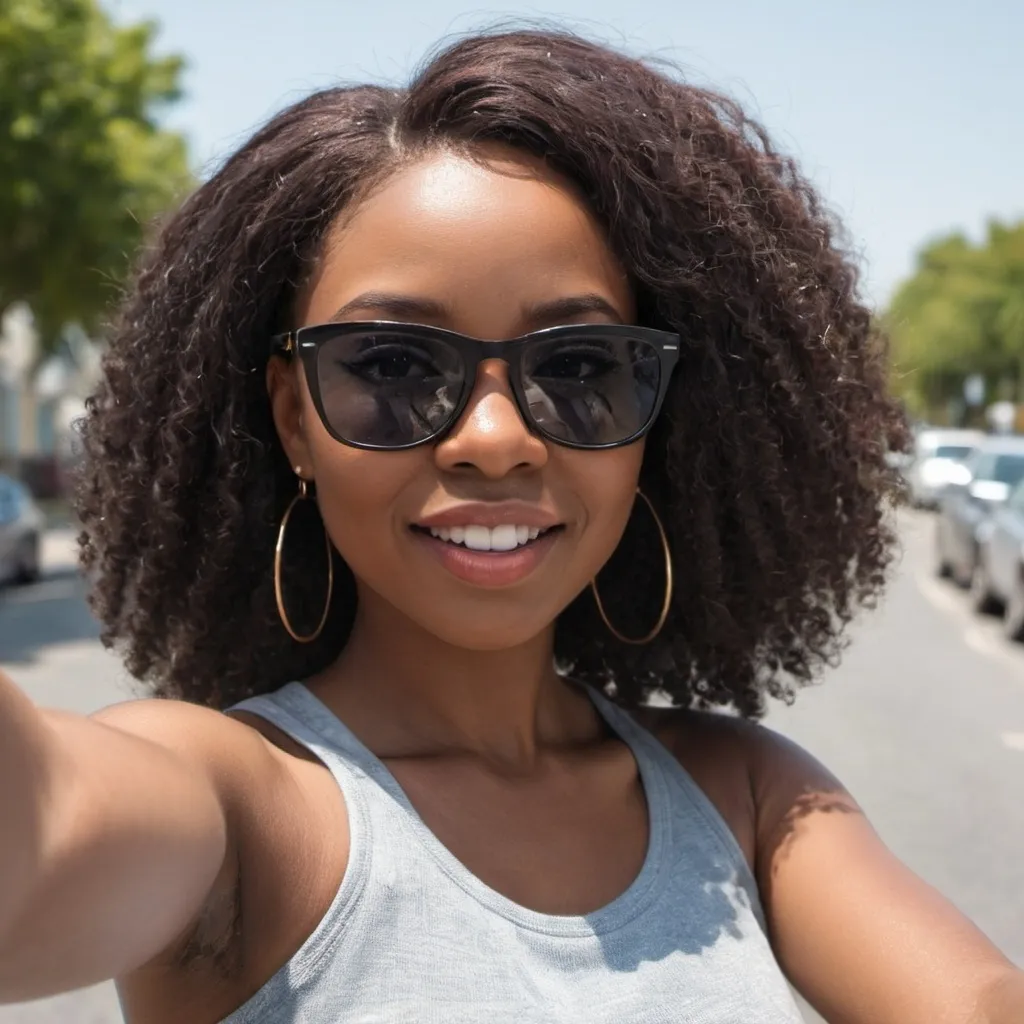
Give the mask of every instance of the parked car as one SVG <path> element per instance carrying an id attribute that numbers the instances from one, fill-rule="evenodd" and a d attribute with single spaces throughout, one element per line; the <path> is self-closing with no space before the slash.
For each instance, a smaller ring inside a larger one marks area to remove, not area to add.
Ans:
<path id="1" fill-rule="evenodd" d="M 980 531 L 977 562 L 972 581 L 972 605 L 981 613 L 1002 613 L 1004 617 L 1004 632 L 1013 640 L 1024 640 L 1024 479 L 1012 492 L 1005 504 L 994 513 L 987 527 Z"/>
<path id="2" fill-rule="evenodd" d="M 942 493 L 935 533 L 937 571 L 940 576 L 951 576 L 962 586 L 971 586 L 978 559 L 979 547 L 989 519 L 998 508 L 1006 502 L 1012 490 L 1024 477 L 1024 437 L 994 438 L 986 439 L 960 467 L 959 476 L 946 485 Z"/>
<path id="3" fill-rule="evenodd" d="M 11 477 L 0 475 L 0 583 L 19 582 L 31 582 L 38 578 L 40 570 L 40 554 L 41 540 L 44 527 L 44 516 L 25 487 Z"/>
<path id="4" fill-rule="evenodd" d="M 961 478 L 961 465 L 986 438 L 981 431 L 932 429 L 928 428 L 916 434 L 913 458 L 906 472 L 909 500 L 916 508 L 936 508 L 941 494 L 947 484 L 955 482 Z"/>

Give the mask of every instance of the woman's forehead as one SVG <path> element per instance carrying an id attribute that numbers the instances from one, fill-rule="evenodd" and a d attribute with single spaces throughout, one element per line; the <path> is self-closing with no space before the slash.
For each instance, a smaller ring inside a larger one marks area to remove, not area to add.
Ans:
<path id="1" fill-rule="evenodd" d="M 498 153 L 486 162 L 451 153 L 438 153 L 403 168 L 361 203 L 332 233 L 312 285 L 302 319 L 308 323 L 331 319 L 336 310 L 364 292 L 385 292 L 433 299 L 442 306 L 459 307 L 478 302 L 534 306 L 567 294 L 600 293 L 626 317 L 632 303 L 627 277 L 605 240 L 602 227 L 569 185 L 532 158 Z"/>

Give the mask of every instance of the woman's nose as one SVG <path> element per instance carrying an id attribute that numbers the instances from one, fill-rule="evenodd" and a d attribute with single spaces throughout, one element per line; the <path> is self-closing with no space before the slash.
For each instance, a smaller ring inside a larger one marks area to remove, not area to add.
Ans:
<path id="1" fill-rule="evenodd" d="M 507 363 L 500 360 L 487 360 L 480 365 L 472 394 L 460 418 L 446 437 L 435 448 L 435 458 L 439 467 L 446 470 L 475 469 L 488 478 L 498 479 L 516 470 L 538 469 L 546 463 L 548 455 L 546 443 L 528 428 L 521 415 L 509 382 Z"/>

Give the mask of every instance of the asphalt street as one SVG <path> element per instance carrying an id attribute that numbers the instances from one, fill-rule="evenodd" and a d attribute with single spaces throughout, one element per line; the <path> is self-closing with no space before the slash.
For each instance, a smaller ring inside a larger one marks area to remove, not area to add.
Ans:
<path id="1" fill-rule="evenodd" d="M 903 556 L 882 606 L 861 616 L 842 666 L 827 673 L 820 685 L 802 692 L 794 706 L 774 708 L 768 723 L 801 743 L 842 778 L 868 812 L 883 838 L 906 863 L 955 902 L 1016 962 L 1024 965 L 1024 647 L 1003 641 L 996 621 L 980 619 L 968 612 L 965 595 L 931 575 L 931 518 L 909 512 L 902 520 Z M 38 703 L 86 712 L 132 695 L 132 687 L 115 658 L 101 649 L 74 570 L 69 537 L 54 533 L 46 542 L 46 577 L 35 586 L 0 593 L 0 663 Z M 25 1006 L 0 1007 L 0 1024 L 115 1024 L 121 1020 L 112 987 L 102 986 Z"/>

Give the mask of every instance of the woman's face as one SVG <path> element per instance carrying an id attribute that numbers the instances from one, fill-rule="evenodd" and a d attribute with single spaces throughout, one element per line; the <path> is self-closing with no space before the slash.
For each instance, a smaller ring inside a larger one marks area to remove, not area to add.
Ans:
<path id="1" fill-rule="evenodd" d="M 290 461 L 315 482 L 321 512 L 331 539 L 356 576 L 363 613 L 404 616 L 449 644 L 472 649 L 505 649 L 541 634 L 588 583 L 614 550 L 632 509 L 644 444 L 591 452 L 565 448 L 532 434 L 518 413 L 503 361 L 483 361 L 468 406 L 452 430 L 438 442 L 403 451 L 370 452 L 332 440 L 319 419 L 297 360 L 292 365 L 274 361 L 268 375 L 277 426 Z M 630 286 L 597 224 L 569 187 L 534 161 L 501 149 L 492 151 L 487 165 L 450 154 L 436 154 L 403 170 L 340 221 L 330 237 L 314 280 L 299 299 L 298 326 L 341 320 L 390 320 L 434 325 L 486 340 L 501 340 L 564 323 L 633 323 L 635 312 Z M 477 551 L 430 534 L 430 526 L 460 529 L 501 525 L 548 529 L 535 539 L 510 551 Z M 572 313 L 572 299 L 584 310 Z"/>

